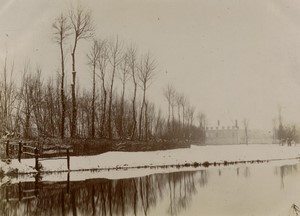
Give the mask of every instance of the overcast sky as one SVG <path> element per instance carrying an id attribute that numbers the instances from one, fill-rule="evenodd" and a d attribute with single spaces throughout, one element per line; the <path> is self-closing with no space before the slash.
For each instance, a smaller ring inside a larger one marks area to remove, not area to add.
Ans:
<path id="1" fill-rule="evenodd" d="M 185 93 L 196 108 L 206 114 L 210 125 L 215 126 L 218 119 L 226 126 L 236 119 L 240 121 L 244 118 L 250 119 L 250 128 L 271 128 L 271 120 L 277 115 L 278 105 L 283 107 L 283 118 L 285 122 L 300 122 L 300 2 L 296 0 L 263 0 L 184 0 L 119 0 L 89 0 L 83 1 L 92 11 L 97 31 L 97 37 L 104 38 L 118 36 L 127 43 L 135 43 L 141 52 L 150 51 L 156 59 L 158 63 L 156 79 L 150 89 L 150 100 L 154 101 L 160 106 L 166 105 L 162 93 L 164 87 L 169 83 L 173 83 L 177 90 Z M 44 73 L 50 76 L 55 76 L 55 72 L 59 66 L 59 52 L 58 48 L 51 39 L 51 25 L 57 15 L 62 12 L 67 10 L 71 1 L 53 0 L 0 0 L 0 66 L 3 65 L 4 58 L 7 52 L 10 59 L 14 58 L 16 63 L 15 77 L 17 81 L 25 61 L 30 59 L 31 63 L 41 65 Z M 90 77 L 84 56 L 87 48 L 87 42 L 79 45 L 78 51 L 84 54 L 78 59 L 78 76 L 82 87 L 90 87 Z M 69 57 L 67 64 L 72 65 Z"/>

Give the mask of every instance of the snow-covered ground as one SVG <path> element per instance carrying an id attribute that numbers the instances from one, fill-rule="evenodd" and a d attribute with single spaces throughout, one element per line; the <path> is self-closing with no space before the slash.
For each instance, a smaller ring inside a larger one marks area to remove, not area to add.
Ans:
<path id="1" fill-rule="evenodd" d="M 236 162 L 258 160 L 260 160 L 294 159 L 300 157 L 300 145 L 295 145 L 290 147 L 286 146 L 272 145 L 226 145 L 222 146 L 193 146 L 190 148 L 183 149 L 167 150 L 147 152 L 109 152 L 102 154 L 91 156 L 76 156 L 70 158 L 70 170 L 73 171 L 105 169 L 133 168 L 144 167 L 151 167 L 175 165 L 179 165 L 199 163 L 203 164 L 205 162 L 213 163 Z M 22 159 L 22 163 L 19 163 L 15 158 L 8 164 L 0 160 L 0 171 L 7 173 L 17 170 L 18 173 L 29 173 L 36 172 L 34 168 L 35 163 L 35 159 Z M 56 160 L 41 160 L 42 172 L 46 172 L 67 171 L 67 159 L 58 159 Z"/>

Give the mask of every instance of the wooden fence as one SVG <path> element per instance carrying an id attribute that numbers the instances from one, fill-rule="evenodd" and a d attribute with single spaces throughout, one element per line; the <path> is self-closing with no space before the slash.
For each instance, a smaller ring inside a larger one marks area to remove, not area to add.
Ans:
<path id="1" fill-rule="evenodd" d="M 5 193 L 0 194 L 1 195 L 3 200 L 6 200 L 6 202 L 12 202 L 28 200 L 34 199 L 38 197 L 40 195 L 46 195 L 45 191 L 63 191 L 61 192 L 66 191 L 68 195 L 70 191 L 70 173 L 68 173 L 66 181 L 62 182 L 55 183 L 51 182 L 44 182 L 40 181 L 39 176 L 39 174 L 36 175 L 35 180 L 34 182 L 29 182 L 25 183 L 19 182 L 17 186 L 8 184 L 3 186 L 3 192 Z M 43 189 L 44 193 L 40 194 Z"/>
<path id="2" fill-rule="evenodd" d="M 23 156 L 35 157 L 35 168 L 38 172 L 39 170 L 39 161 L 47 160 L 51 160 L 66 159 L 67 161 L 67 167 L 69 171 L 70 169 L 70 152 L 74 151 L 73 150 L 70 146 L 52 146 L 44 147 L 40 146 L 38 142 L 27 142 L 27 143 L 20 141 L 17 143 L 8 141 L 7 139 L 6 144 L 6 158 L 10 158 L 11 155 L 14 155 L 14 152 L 17 152 L 17 157 L 19 162 L 21 163 L 22 157 Z M 61 155 L 58 158 L 57 155 Z"/>

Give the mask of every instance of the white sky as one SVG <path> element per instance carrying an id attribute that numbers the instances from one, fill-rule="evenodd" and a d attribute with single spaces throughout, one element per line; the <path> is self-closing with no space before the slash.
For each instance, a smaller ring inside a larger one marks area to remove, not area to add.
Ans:
<path id="1" fill-rule="evenodd" d="M 240 121 L 245 117 L 250 119 L 250 127 L 261 128 L 271 127 L 271 121 L 277 114 L 277 108 L 280 103 L 283 108 L 283 119 L 287 122 L 300 122 L 300 2 L 296 0 L 228 0 L 224 1 L 220 0 L 121 0 L 89 0 L 81 1 L 92 9 L 97 31 L 97 36 L 103 38 L 117 35 L 126 42 L 134 42 L 142 52 L 150 51 L 157 60 L 158 64 L 158 75 L 150 90 L 150 100 L 155 101 L 158 106 L 167 106 L 162 94 L 163 87 L 171 82 L 180 91 L 185 93 L 189 98 L 191 103 L 206 114 L 211 125 L 216 125 L 218 118 L 225 126 L 235 119 Z M 32 65 L 39 64 L 43 69 L 43 73 L 54 76 L 59 66 L 59 49 L 51 40 L 51 25 L 57 15 L 68 8 L 71 1 L 53 0 L 0 0 L 0 68 L 3 64 L 4 58 L 7 52 L 10 59 L 15 58 L 16 66 L 15 78 L 18 79 L 25 61 L 30 59 Z M 78 76 L 82 87 L 88 88 L 90 84 L 90 74 L 86 65 L 85 53 L 89 43 L 80 43 L 78 50 L 82 54 L 78 56 Z M 67 64 L 72 65 L 69 57 Z"/>

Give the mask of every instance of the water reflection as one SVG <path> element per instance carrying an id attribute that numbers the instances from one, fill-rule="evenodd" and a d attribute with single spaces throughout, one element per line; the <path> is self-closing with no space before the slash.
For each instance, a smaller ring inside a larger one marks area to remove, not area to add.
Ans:
<path id="1" fill-rule="evenodd" d="M 295 164 L 293 165 L 285 165 L 278 167 L 276 167 L 274 173 L 276 174 L 274 175 L 279 175 L 281 180 L 281 187 L 283 190 L 284 186 L 284 180 L 285 176 L 297 174 L 299 171 L 299 164 Z"/>
<path id="2" fill-rule="evenodd" d="M 178 172 L 166 174 L 159 174 L 136 178 L 115 180 L 99 179 L 92 179 L 83 181 L 73 182 L 68 181 L 69 175 L 65 182 L 45 182 L 41 180 L 41 176 L 36 176 L 36 182 L 27 182 L 9 185 L 5 185 L 0 188 L 0 215 L 155 215 L 157 211 L 165 215 L 174 215 L 187 214 L 185 211 L 199 207 L 198 201 L 209 203 L 219 202 L 213 195 L 217 192 L 222 202 L 222 190 L 227 187 L 232 189 L 236 183 L 243 182 L 247 179 L 256 178 L 252 176 L 253 167 L 244 166 L 242 167 L 231 167 L 216 169 L 208 169 L 196 171 L 182 172 Z M 274 170 L 272 176 L 280 178 L 281 186 L 281 190 L 285 185 L 285 177 L 297 174 L 299 177 L 299 164 L 295 165 L 289 165 L 272 168 Z M 231 199 L 229 195 L 224 192 L 227 199 Z M 208 206 L 204 213 L 211 211 Z M 216 190 L 216 185 L 221 188 Z M 224 188 L 220 186 L 218 186 L 224 184 Z M 234 204 L 234 197 L 232 203 Z"/>
<path id="3" fill-rule="evenodd" d="M 35 182 L 28 182 L 10 185 L 2 186 L 0 194 L 1 194 L 0 215 L 148 215 L 149 210 L 155 206 L 162 199 L 169 199 L 169 204 L 167 212 L 171 215 L 175 215 L 187 206 L 193 195 L 197 192 L 195 184 L 195 176 L 196 172 L 178 172 L 176 173 L 153 175 L 131 179 L 111 180 L 99 179 L 95 179 L 78 182 L 60 182 L 52 183 L 39 181 L 38 177 Z M 206 184 L 208 176 L 206 171 L 201 171 L 199 182 L 202 186 Z"/>

